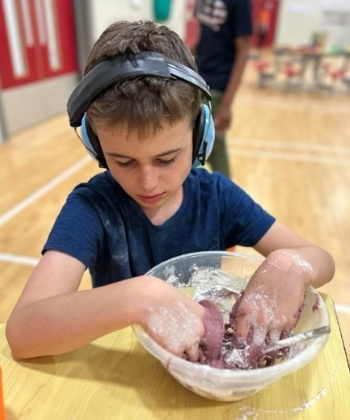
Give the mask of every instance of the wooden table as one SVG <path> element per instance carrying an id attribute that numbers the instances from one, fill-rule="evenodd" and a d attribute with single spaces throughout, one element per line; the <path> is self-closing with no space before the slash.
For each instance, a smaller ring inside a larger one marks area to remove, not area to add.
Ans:
<path id="1" fill-rule="evenodd" d="M 308 365 L 254 396 L 238 402 L 216 402 L 200 397 L 186 389 L 171 377 L 157 360 L 147 353 L 138 342 L 129 328 L 107 335 L 78 350 L 64 355 L 37 358 L 25 361 L 14 360 L 8 347 L 4 333 L 5 325 L 0 325 L 0 362 L 2 369 L 6 420 L 135 420 L 159 419 L 174 420 L 294 420 L 298 419 L 321 420 L 350 420 L 350 373 L 338 324 L 331 299 L 324 295 L 330 314 L 332 331 L 327 344 L 322 353 Z"/>

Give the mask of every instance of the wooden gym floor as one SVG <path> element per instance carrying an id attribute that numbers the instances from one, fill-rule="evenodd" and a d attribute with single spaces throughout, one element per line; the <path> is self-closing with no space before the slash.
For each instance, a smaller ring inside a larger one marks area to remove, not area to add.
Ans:
<path id="1" fill-rule="evenodd" d="M 234 122 L 228 134 L 229 149 L 234 180 L 265 208 L 282 221 L 310 241 L 327 249 L 333 256 L 336 262 L 336 274 L 333 281 L 321 289 L 333 297 L 348 355 L 350 354 L 350 90 L 327 92 L 310 89 L 287 89 L 272 87 L 261 88 L 257 86 L 253 63 L 250 61 L 233 110 Z M 0 181 L 1 189 L 0 212 L 0 269 L 1 273 L 0 310 L 0 323 L 6 321 L 33 267 L 40 258 L 40 252 L 55 219 L 69 192 L 80 182 L 87 180 L 100 170 L 86 153 L 64 114 L 18 133 L 0 147 Z M 81 288 L 89 287 L 89 277 L 85 275 Z M 248 249 L 237 249 L 241 252 L 255 252 Z"/>

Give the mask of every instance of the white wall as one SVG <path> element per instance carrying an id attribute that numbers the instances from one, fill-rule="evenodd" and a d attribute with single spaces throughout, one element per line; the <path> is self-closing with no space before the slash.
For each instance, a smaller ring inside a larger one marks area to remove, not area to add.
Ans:
<path id="1" fill-rule="evenodd" d="M 153 7 L 153 0 L 89 0 L 90 2 L 92 22 L 92 37 L 94 42 L 97 39 L 106 27 L 112 23 L 119 20 L 127 20 L 131 21 L 140 20 L 154 20 Z M 171 11 L 171 15 L 169 20 L 163 23 L 167 25 L 181 36 L 184 36 L 184 26 L 185 6 L 186 0 L 172 0 Z"/>
<path id="2" fill-rule="evenodd" d="M 298 45 L 311 43 L 312 32 L 325 32 L 327 35 L 326 42 L 326 46 L 338 45 L 344 47 L 350 44 L 350 0 L 284 0 L 280 2 L 278 25 L 276 33 L 276 44 Z"/>
<path id="3" fill-rule="evenodd" d="M 93 42 L 97 39 L 107 26 L 118 20 L 132 20 L 151 19 L 152 10 L 151 7 L 151 0 L 139 0 L 135 2 L 135 0 L 90 0 L 92 11 L 91 15 L 93 27 L 92 30 Z"/>
<path id="4" fill-rule="evenodd" d="M 186 6 L 187 0 L 173 0 L 172 3 L 172 8 L 170 18 L 167 22 L 163 23 L 168 26 L 177 33 L 178 33 L 180 37 L 184 38 L 185 34 L 185 27 L 186 21 L 185 23 L 186 13 Z"/>
<path id="5" fill-rule="evenodd" d="M 5 119 L 3 109 L 2 99 L 2 95 L 1 86 L 0 89 L 0 144 L 4 141 L 7 136 L 7 130 L 4 123 Z"/>
<path id="6" fill-rule="evenodd" d="M 4 137 L 2 123 L 0 118 L 0 144 L 4 141 Z"/>
<path id="7" fill-rule="evenodd" d="M 2 109 L 4 121 L 6 122 L 6 129 L 8 136 L 31 125 L 66 111 L 66 106 L 67 100 L 76 85 L 77 81 L 76 73 L 69 73 L 28 84 L 8 89 L 2 91 Z"/>

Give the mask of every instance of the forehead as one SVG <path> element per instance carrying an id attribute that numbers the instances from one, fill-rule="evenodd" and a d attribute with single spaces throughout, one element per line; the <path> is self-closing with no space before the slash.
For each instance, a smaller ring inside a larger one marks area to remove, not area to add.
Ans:
<path id="1" fill-rule="evenodd" d="M 113 136 L 117 136 L 126 140 L 131 139 L 133 140 L 137 138 L 140 141 L 148 140 L 160 133 L 167 134 L 181 130 L 181 126 L 184 129 L 191 128 L 191 122 L 190 118 L 177 121 L 172 121 L 168 118 L 160 120 L 155 117 L 154 121 L 141 122 L 136 126 L 131 126 L 124 122 L 114 124 L 102 121 L 93 124 L 94 130 L 98 136 L 104 135 Z"/>
<path id="2" fill-rule="evenodd" d="M 153 127 L 146 131 L 140 131 L 138 128 L 130 129 L 126 126 L 121 124 L 116 125 L 107 129 L 97 128 L 95 133 L 98 135 L 101 145 L 105 152 L 110 153 L 129 153 L 136 154 L 140 151 L 143 152 L 148 149 L 152 152 L 164 153 L 168 149 L 182 148 L 187 146 L 192 139 L 192 130 L 190 122 L 188 119 L 171 124 L 166 120 L 162 122 L 161 127 L 157 129 Z"/>

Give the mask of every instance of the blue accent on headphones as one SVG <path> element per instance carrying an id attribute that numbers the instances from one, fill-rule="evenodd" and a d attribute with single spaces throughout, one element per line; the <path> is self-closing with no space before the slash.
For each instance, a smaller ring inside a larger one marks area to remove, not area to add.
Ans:
<path id="1" fill-rule="evenodd" d="M 212 151 L 214 143 L 215 137 L 215 128 L 213 119 L 211 111 L 208 105 L 202 103 L 201 108 L 201 114 L 203 115 L 203 119 L 202 126 L 203 128 L 200 141 L 199 142 L 199 149 L 196 156 L 194 158 L 193 167 L 195 168 L 200 166 L 204 166 L 206 161 L 209 157 Z"/>
<path id="2" fill-rule="evenodd" d="M 94 148 L 91 143 L 87 132 L 86 119 L 86 114 L 84 114 L 82 121 L 80 130 L 81 138 L 82 141 L 89 154 L 90 154 L 93 159 L 97 160 L 96 152 L 95 152 Z"/>

